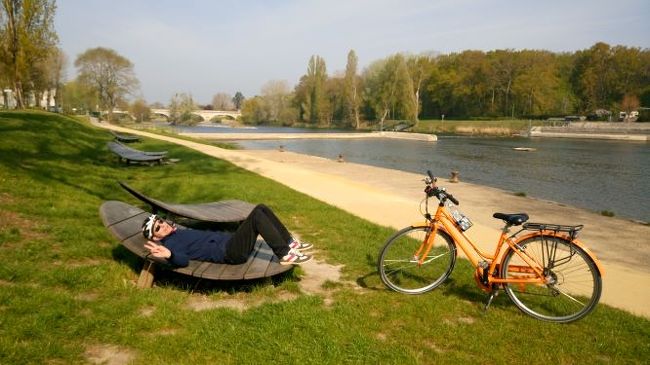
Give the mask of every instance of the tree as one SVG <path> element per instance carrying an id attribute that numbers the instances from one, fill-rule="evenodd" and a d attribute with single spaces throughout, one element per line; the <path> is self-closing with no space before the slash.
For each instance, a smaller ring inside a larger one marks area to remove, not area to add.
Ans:
<path id="1" fill-rule="evenodd" d="M 111 49 L 97 47 L 86 51 L 77 57 L 75 65 L 78 69 L 78 81 L 95 90 L 98 97 L 100 107 L 104 110 L 108 109 L 109 115 L 109 120 L 112 120 L 113 111 L 118 102 L 136 90 L 139 84 L 133 70 L 133 64 L 127 59 Z"/>
<path id="2" fill-rule="evenodd" d="M 262 86 L 261 92 L 265 107 L 266 114 L 264 119 L 268 122 L 275 123 L 279 123 L 295 122 L 295 111 L 290 107 L 291 93 L 287 81 L 283 80 L 270 80 Z"/>
<path id="3" fill-rule="evenodd" d="M 237 110 L 241 110 L 242 105 L 245 99 L 244 95 L 239 91 L 237 91 L 232 99 L 232 102 Z"/>
<path id="4" fill-rule="evenodd" d="M 301 79 L 295 90 L 296 97 L 295 102 L 299 109 L 299 113 L 301 120 L 314 124 L 319 124 L 325 122 L 329 114 L 325 88 L 326 88 L 327 74 L 325 62 L 323 58 L 314 54 L 309 60 L 307 72 Z"/>
<path id="5" fill-rule="evenodd" d="M 130 105 L 129 109 L 130 113 L 134 116 L 137 122 L 142 122 L 150 119 L 151 114 L 151 110 L 144 99 L 138 98 Z"/>
<path id="6" fill-rule="evenodd" d="M 251 124 L 258 124 L 265 121 L 265 105 L 264 99 L 260 96 L 256 96 L 256 97 L 249 99 L 244 100 L 241 106 L 242 119 L 244 123 Z"/>
<path id="7" fill-rule="evenodd" d="M 412 94 L 413 96 L 413 115 L 411 119 L 417 124 L 419 121 L 419 117 L 421 98 L 421 90 L 427 78 L 430 74 L 431 62 L 429 58 L 425 56 L 419 56 L 415 57 L 409 57 L 406 61 L 413 88 Z"/>
<path id="8" fill-rule="evenodd" d="M 94 90 L 90 89 L 85 85 L 73 80 L 63 85 L 61 92 L 61 102 L 64 112 L 76 114 L 94 110 L 94 109 L 97 104 L 97 97 Z"/>
<path id="9" fill-rule="evenodd" d="M 400 54 L 396 54 L 385 59 L 371 64 L 365 72 L 366 94 L 371 107 L 379 120 L 380 126 L 380 130 L 383 130 L 383 121 L 390 115 L 391 119 L 401 118 L 413 120 L 415 106 L 412 95 L 413 85 L 406 64 L 404 56 Z"/>
<path id="10" fill-rule="evenodd" d="M 347 57 L 347 61 L 344 79 L 343 91 L 346 113 L 346 120 L 350 122 L 356 129 L 360 129 L 360 120 L 359 109 L 361 102 L 360 94 L 358 86 L 359 86 L 359 78 L 357 74 L 358 59 L 354 50 L 350 50 Z"/>
<path id="11" fill-rule="evenodd" d="M 4 63 L 3 68 L 9 75 L 9 79 L 14 89 L 18 108 L 24 107 L 24 90 L 25 84 L 33 90 L 35 77 L 42 73 L 37 68 L 47 57 L 58 41 L 57 35 L 54 29 L 54 14 L 56 9 L 55 0 L 2 0 L 2 7 L 0 11 L 0 63 Z"/>
<path id="12" fill-rule="evenodd" d="M 230 94 L 224 93 L 218 93 L 213 96 L 212 101 L 212 106 L 213 110 L 220 110 L 222 111 L 233 110 L 234 106 L 233 101 L 232 103 L 233 98 Z"/>
<path id="13" fill-rule="evenodd" d="M 169 120 L 173 125 L 188 124 L 190 125 L 196 123 L 191 114 L 196 108 L 196 106 L 191 95 L 184 93 L 176 93 L 172 98 L 170 102 L 169 109 Z"/>

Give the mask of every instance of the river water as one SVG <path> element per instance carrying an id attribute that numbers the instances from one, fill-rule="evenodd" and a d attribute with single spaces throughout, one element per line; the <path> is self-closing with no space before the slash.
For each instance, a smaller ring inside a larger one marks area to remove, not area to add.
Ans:
<path id="1" fill-rule="evenodd" d="M 605 211 L 613 212 L 616 216 L 650 222 L 650 146 L 644 142 L 551 138 L 502 138 L 480 137 L 438 136 L 438 142 L 431 142 L 391 139 L 353 139 L 267 140 L 237 141 L 244 149 L 277 149 L 281 144 L 287 151 L 334 159 L 341 153 L 346 161 L 424 174 L 428 168 L 437 176 L 448 178 L 451 171 L 459 171 L 461 181 L 484 185 L 587 209 L 598 212 Z M 267 132 L 308 132 L 308 130 L 261 127 L 247 131 L 260 133 Z M 528 147 L 536 149 L 530 152 L 514 151 L 514 147 Z M 218 132 L 243 132 L 241 129 L 218 128 Z M 213 127 L 205 132 L 217 132 Z"/>

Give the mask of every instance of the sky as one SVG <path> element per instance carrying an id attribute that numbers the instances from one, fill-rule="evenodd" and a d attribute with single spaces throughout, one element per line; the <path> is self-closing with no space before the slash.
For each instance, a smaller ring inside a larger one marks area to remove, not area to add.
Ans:
<path id="1" fill-rule="evenodd" d="M 631 47 L 650 48 L 650 0 L 642 0 L 331 0 L 58 0 L 55 23 L 61 47 L 69 59 L 68 79 L 76 77 L 74 59 L 89 48 L 101 47 L 110 48 L 131 61 L 141 87 L 135 97 L 143 97 L 146 101 L 167 104 L 175 93 L 189 93 L 198 104 L 209 104 L 216 93 L 234 94 L 239 91 L 248 98 L 259 94 L 264 83 L 284 79 L 292 88 L 306 72 L 309 59 L 313 54 L 324 58 L 329 76 L 344 71 L 349 50 L 355 50 L 359 61 L 359 72 L 371 63 L 396 53 L 417 54 L 461 52 L 465 50 L 540 49 L 556 52 L 573 52 L 589 48 L 598 42 Z"/>

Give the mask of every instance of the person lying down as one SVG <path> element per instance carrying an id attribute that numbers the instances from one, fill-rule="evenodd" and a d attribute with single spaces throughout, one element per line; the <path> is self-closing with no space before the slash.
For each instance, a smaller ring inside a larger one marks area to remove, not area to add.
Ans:
<path id="1" fill-rule="evenodd" d="M 155 258 L 166 259 L 176 266 L 183 267 L 187 266 L 190 260 L 206 261 L 236 265 L 247 261 L 255 246 L 258 235 L 262 237 L 279 259 L 281 265 L 289 265 L 302 264 L 311 260 L 313 256 L 302 253 L 314 247 L 311 243 L 301 242 L 293 238 L 285 226 L 268 206 L 261 204 L 255 207 L 234 233 L 226 232 L 179 228 L 173 223 L 153 214 L 145 219 L 142 226 L 142 233 L 148 241 L 145 246 Z"/>

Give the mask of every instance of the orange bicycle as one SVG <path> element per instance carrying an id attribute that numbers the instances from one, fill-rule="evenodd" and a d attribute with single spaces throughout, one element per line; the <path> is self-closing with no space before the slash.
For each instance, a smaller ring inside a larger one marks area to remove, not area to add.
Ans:
<path id="1" fill-rule="evenodd" d="M 448 278 L 456 263 L 457 247 L 461 248 L 475 269 L 474 276 L 479 287 L 490 294 L 485 306 L 486 310 L 500 289 L 504 290 L 517 307 L 525 313 L 540 320 L 566 323 L 582 318 L 594 309 L 601 295 L 603 270 L 598 260 L 576 237 L 583 225 L 574 226 L 539 223 L 527 223 L 528 215 L 524 213 L 512 214 L 494 213 L 493 217 L 505 222 L 494 253 L 490 254 L 482 251 L 464 232 L 472 226 L 471 221 L 455 208 L 460 204 L 445 188 L 436 186 L 437 179 L 427 170 L 428 176 L 425 180 L 425 221 L 402 229 L 389 238 L 381 251 L 378 262 L 378 269 L 382 282 L 391 289 L 405 294 L 420 294 L 435 289 Z M 435 214 L 431 215 L 428 210 L 428 200 L 431 196 L 440 200 Z M 515 226 L 522 226 L 517 232 L 511 234 L 510 229 Z"/>

